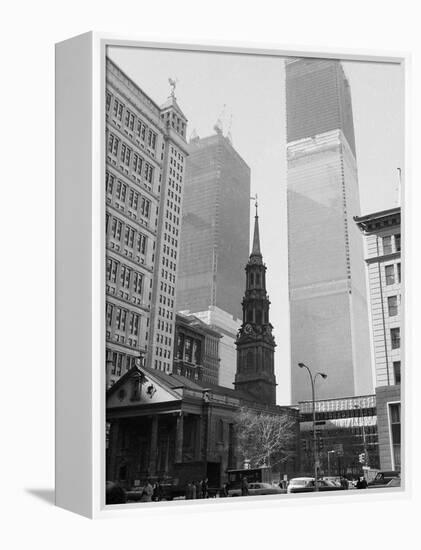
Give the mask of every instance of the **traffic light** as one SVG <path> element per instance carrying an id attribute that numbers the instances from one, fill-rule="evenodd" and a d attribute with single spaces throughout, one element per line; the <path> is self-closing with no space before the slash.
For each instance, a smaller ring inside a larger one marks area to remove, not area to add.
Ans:
<path id="1" fill-rule="evenodd" d="M 359 456 L 359 462 L 361 463 L 365 463 L 366 459 L 366 457 L 365 453 L 360 453 Z"/>

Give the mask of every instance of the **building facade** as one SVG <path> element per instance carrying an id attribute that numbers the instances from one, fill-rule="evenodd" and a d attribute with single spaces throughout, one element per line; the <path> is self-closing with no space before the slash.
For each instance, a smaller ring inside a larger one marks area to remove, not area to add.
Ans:
<path id="1" fill-rule="evenodd" d="M 194 315 L 188 315 L 177 313 L 176 317 L 174 349 L 174 361 L 172 371 L 177 374 L 182 375 L 193 380 L 201 380 L 216 385 L 218 384 L 220 360 L 219 353 L 219 343 L 221 335 Z"/>
<path id="2" fill-rule="evenodd" d="M 326 400 L 319 400 L 315 401 L 317 453 L 319 461 L 319 470 L 321 475 L 356 477 L 361 475 L 364 466 L 374 469 L 380 468 L 376 399 L 375 395 Z M 301 460 L 302 474 L 314 476 L 313 405 L 311 401 L 299 402 L 300 418 L 301 446 Z"/>
<path id="3" fill-rule="evenodd" d="M 107 58 L 106 73 L 106 302 L 107 387 L 136 364 L 137 358 L 143 354 L 147 366 L 167 371 L 171 370 L 174 341 L 176 275 L 180 242 L 181 210 L 187 152 L 186 135 L 187 120 L 178 105 L 173 91 L 165 104 L 160 107 L 111 60 Z"/>
<path id="4" fill-rule="evenodd" d="M 400 395 L 401 373 L 401 211 L 400 206 L 386 210 L 355 218 L 355 222 L 364 235 L 369 283 L 372 332 L 372 340 L 375 364 L 375 379 L 378 413 L 380 461 L 383 469 L 401 470 L 401 399 Z"/>
<path id="5" fill-rule="evenodd" d="M 262 412 L 273 415 L 286 416 L 291 420 L 291 431 L 294 447 L 298 442 L 299 429 L 298 410 L 288 407 L 268 406 L 254 401 L 251 396 L 241 391 L 212 385 L 200 380 L 196 381 L 174 373 L 169 374 L 142 366 L 133 368 L 122 376 L 107 392 L 107 409 L 106 475 L 108 481 L 116 481 L 127 489 L 144 484 L 145 480 L 168 482 L 182 489 L 190 482 L 208 478 L 209 488 L 220 489 L 228 479 L 228 469 L 243 467 L 236 439 L 236 418 L 240 408 L 246 407 L 256 413 Z M 292 477 L 299 472 L 299 449 L 297 448 L 288 460 L 280 465 L 277 479 L 285 474 Z"/>
<path id="6" fill-rule="evenodd" d="M 219 343 L 219 353 L 220 361 L 219 368 L 218 385 L 234 389 L 234 383 L 237 364 L 237 355 L 235 341 L 242 322 L 225 311 L 215 306 L 210 306 L 207 310 L 198 312 L 197 311 L 194 315 L 221 335 Z"/>
<path id="7" fill-rule="evenodd" d="M 237 352 L 237 370 L 235 380 L 235 388 L 246 392 L 253 396 L 256 401 L 269 405 L 276 405 L 276 381 L 274 369 L 274 353 L 276 345 L 272 332 L 273 328 L 269 319 L 270 302 L 266 290 L 266 268 L 261 254 L 258 218 L 256 205 L 256 211 L 254 233 L 252 250 L 246 268 L 246 291 L 242 302 L 243 314 L 243 321 L 236 340 Z"/>
<path id="8" fill-rule="evenodd" d="M 216 306 L 237 318 L 241 317 L 241 289 L 238 284 L 248 257 L 249 239 L 249 221 L 250 169 L 218 127 L 216 127 L 216 134 L 202 139 L 196 138 L 190 141 L 188 151 L 187 171 L 184 191 L 180 257 L 177 290 L 177 311 L 187 310 L 193 313 L 206 310 L 211 306 Z"/>
<path id="9" fill-rule="evenodd" d="M 317 391 L 322 399 L 369 394 L 373 391 L 363 249 L 361 239 L 352 217 L 360 213 L 357 169 L 350 89 L 340 61 L 331 60 L 294 59 L 286 64 L 288 242 L 291 350 L 291 385 L 292 403 L 310 398 L 310 389 L 305 371 L 297 367 L 297 363 L 303 362 L 311 366 L 313 370 L 325 372 L 329 377 Z"/>

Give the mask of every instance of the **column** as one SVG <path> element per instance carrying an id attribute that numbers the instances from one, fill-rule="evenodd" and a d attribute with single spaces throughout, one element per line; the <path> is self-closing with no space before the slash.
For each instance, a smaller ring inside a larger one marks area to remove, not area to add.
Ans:
<path id="1" fill-rule="evenodd" d="M 183 413 L 182 412 L 177 416 L 176 425 L 176 433 L 175 454 L 175 462 L 182 462 L 183 456 Z"/>
<path id="2" fill-rule="evenodd" d="M 151 423 L 150 449 L 149 458 L 149 467 L 148 469 L 150 477 L 156 473 L 157 450 L 158 434 L 158 415 L 154 415 L 152 418 Z"/>
<path id="3" fill-rule="evenodd" d="M 120 427 L 120 423 L 117 419 L 111 422 L 109 435 L 108 452 L 108 463 L 106 469 L 106 473 L 107 481 L 112 481 L 117 479 L 117 473 L 116 471 L 117 467 L 118 451 L 119 451 L 118 447 Z"/>
<path id="4" fill-rule="evenodd" d="M 196 423 L 195 432 L 195 460 L 197 461 L 201 461 L 202 459 L 202 420 L 200 415 L 197 415 L 196 418 L 195 425 Z"/>

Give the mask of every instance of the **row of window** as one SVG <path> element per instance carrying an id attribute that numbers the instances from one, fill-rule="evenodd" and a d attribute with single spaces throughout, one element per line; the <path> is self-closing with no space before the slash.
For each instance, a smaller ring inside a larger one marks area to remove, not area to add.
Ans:
<path id="1" fill-rule="evenodd" d="M 171 295 L 174 296 L 175 292 L 175 288 L 170 285 L 171 284 L 164 283 L 164 281 L 161 281 L 160 287 L 161 291 L 167 292 Z"/>
<path id="2" fill-rule="evenodd" d="M 180 221 L 179 217 L 174 214 L 168 210 L 166 210 L 166 218 L 173 222 L 178 226 Z"/>
<path id="3" fill-rule="evenodd" d="M 132 189 L 126 184 L 107 171 L 106 174 L 106 189 L 108 194 L 116 199 L 121 203 L 126 204 L 126 198 L 127 200 L 127 206 L 132 209 L 139 212 L 143 217 L 149 218 L 151 209 L 151 201 L 136 191 Z"/>
<path id="4" fill-rule="evenodd" d="M 160 316 L 168 319 L 173 320 L 173 313 L 171 310 L 167 310 L 167 309 L 163 307 L 159 307 L 158 311 Z"/>
<path id="5" fill-rule="evenodd" d="M 171 274 L 173 273 L 167 271 L 167 270 L 162 269 L 161 272 L 161 276 L 167 280 L 167 278 L 170 282 L 175 283 L 175 278 L 176 280 L 175 274 Z"/>
<path id="6" fill-rule="evenodd" d="M 171 357 L 171 351 L 157 346 L 156 349 L 156 356 L 157 356 L 170 359 Z"/>
<path id="7" fill-rule="evenodd" d="M 156 370 L 162 370 L 160 371 L 170 372 L 171 368 L 170 363 L 168 363 L 164 361 L 156 359 L 155 360 L 154 365 Z"/>
<path id="8" fill-rule="evenodd" d="M 167 125 L 169 125 L 173 128 L 184 137 L 185 136 L 186 126 L 184 121 L 178 116 L 174 112 L 170 112 L 169 110 L 164 113 L 161 114 L 161 118 L 165 121 Z"/>
<path id="9" fill-rule="evenodd" d="M 175 182 L 172 178 L 170 178 L 168 179 L 169 187 L 170 187 L 176 191 L 177 193 L 181 193 L 181 188 L 182 190 L 181 183 L 180 185 Z M 180 180 L 181 182 L 181 177 Z M 180 200 L 179 201 L 180 203 Z"/>
<path id="10" fill-rule="evenodd" d="M 109 352 L 108 356 L 111 363 L 111 374 L 114 375 L 121 376 L 124 368 L 127 371 L 134 367 L 136 364 L 136 357 L 134 356 L 121 353 L 117 352 Z"/>
<path id="11" fill-rule="evenodd" d="M 394 380 L 396 385 L 402 384 L 401 383 L 401 362 L 399 361 L 395 361 L 393 362 L 393 366 Z"/>
<path id="12" fill-rule="evenodd" d="M 124 245 L 135 250 L 145 256 L 147 247 L 147 237 L 119 219 L 110 215 L 107 215 L 106 222 L 106 234 L 113 238 L 116 241 L 120 242 L 124 234 Z"/>
<path id="13" fill-rule="evenodd" d="M 115 118 L 121 122 L 123 121 L 123 115 L 124 117 L 124 125 L 131 131 L 135 132 L 139 138 L 153 150 L 156 150 L 157 135 L 154 131 L 147 127 L 147 125 L 132 112 L 127 108 L 125 108 L 124 104 L 116 98 L 114 100 L 112 112 Z M 112 96 L 110 92 L 107 92 L 106 101 L 106 109 L 109 113 L 112 101 Z"/>
<path id="14" fill-rule="evenodd" d="M 167 242 L 172 244 L 170 245 L 177 247 L 178 245 L 178 241 L 174 237 L 170 237 L 170 235 L 165 232 L 164 233 L 164 241 L 169 241 Z"/>
<path id="15" fill-rule="evenodd" d="M 392 349 L 396 349 L 400 348 L 400 327 L 390 328 L 391 347 Z"/>
<path id="16" fill-rule="evenodd" d="M 172 258 L 176 259 L 177 257 L 177 253 L 175 249 L 165 244 L 163 246 L 163 251 L 164 253 L 169 255 Z"/>
<path id="17" fill-rule="evenodd" d="M 175 167 L 173 168 L 176 169 L 180 172 L 182 173 L 183 171 L 183 166 L 179 163 L 177 161 L 172 155 L 170 158 L 170 165 Z M 183 157 L 180 158 L 183 160 Z M 181 156 L 180 154 L 179 156 Z"/>
<path id="18" fill-rule="evenodd" d="M 108 302 L 106 306 L 106 310 L 107 326 L 110 327 L 114 326 L 118 331 L 125 332 L 128 328 L 128 333 L 136 337 L 139 335 L 140 319 L 140 315 L 134 312 L 131 312 L 126 309 L 114 305 Z"/>
<path id="19" fill-rule="evenodd" d="M 162 320 L 158 319 L 157 326 L 158 329 L 161 330 L 165 330 L 165 332 L 169 332 L 171 335 L 172 331 L 172 324 Z"/>
<path id="20" fill-rule="evenodd" d="M 172 308 L 174 307 L 174 300 L 173 300 L 169 298 L 164 295 L 160 294 L 159 301 L 160 304 L 167 305 Z"/>
<path id="21" fill-rule="evenodd" d="M 111 283 L 116 283 L 119 278 L 120 286 L 127 290 L 131 289 L 134 294 L 142 295 L 143 276 L 142 274 L 111 258 L 107 258 L 107 262 L 106 271 L 107 281 Z"/>
<path id="22" fill-rule="evenodd" d="M 133 172 L 144 178 L 147 182 L 152 183 L 154 170 L 153 166 L 142 158 L 138 153 L 134 153 L 133 149 L 132 149 L 119 138 L 110 132 L 108 136 L 107 149 L 109 153 L 119 158 L 122 163 L 128 167 L 132 168 Z"/>
<path id="23" fill-rule="evenodd" d="M 390 317 L 398 315 L 398 296 L 396 295 L 394 296 L 390 296 L 387 298 L 388 308 L 388 313 Z M 400 294 L 399 296 L 399 303 L 400 301 Z"/>
<path id="24" fill-rule="evenodd" d="M 165 229 L 176 236 L 177 238 L 178 236 L 179 230 L 175 227 L 170 224 L 169 222 L 165 222 Z"/>
<path id="25" fill-rule="evenodd" d="M 179 214 L 180 212 L 180 207 L 175 204 L 171 200 L 167 199 L 167 205 L 168 207 L 173 209 L 175 212 Z"/>
<path id="26" fill-rule="evenodd" d="M 394 234 L 392 240 L 392 236 L 390 235 L 382 238 L 383 252 L 384 255 L 393 253 L 394 252 L 399 252 L 401 249 L 401 235 L 399 234 Z"/>
<path id="27" fill-rule="evenodd" d="M 390 285 L 395 284 L 395 282 L 401 283 L 401 263 L 387 265 L 385 265 L 385 273 L 386 285 Z M 396 275 L 395 270 L 395 266 L 396 264 L 397 278 Z"/>
<path id="28" fill-rule="evenodd" d="M 177 263 L 173 262 L 167 258 L 166 259 L 163 255 L 162 260 L 162 265 L 169 268 L 170 269 L 174 271 L 176 270 L 176 264 Z"/>
<path id="29" fill-rule="evenodd" d="M 157 336 L 156 340 L 158 344 L 160 343 L 169 346 L 171 346 L 172 341 L 171 337 L 167 336 L 166 336 L 163 334 L 157 334 Z"/>

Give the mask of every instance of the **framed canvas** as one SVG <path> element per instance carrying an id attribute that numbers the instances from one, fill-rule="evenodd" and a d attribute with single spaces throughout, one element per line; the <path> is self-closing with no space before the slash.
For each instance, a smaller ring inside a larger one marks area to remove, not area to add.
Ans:
<path id="1" fill-rule="evenodd" d="M 408 367 L 405 349 L 405 217 L 402 212 L 407 194 L 404 139 L 407 56 L 341 52 L 311 52 L 243 45 L 156 43 L 88 33 L 56 45 L 56 504 L 91 518 L 144 510 L 189 506 L 241 506 L 260 501 L 282 506 L 298 499 L 368 499 L 393 498 L 409 492 L 406 430 L 408 421 Z"/>

